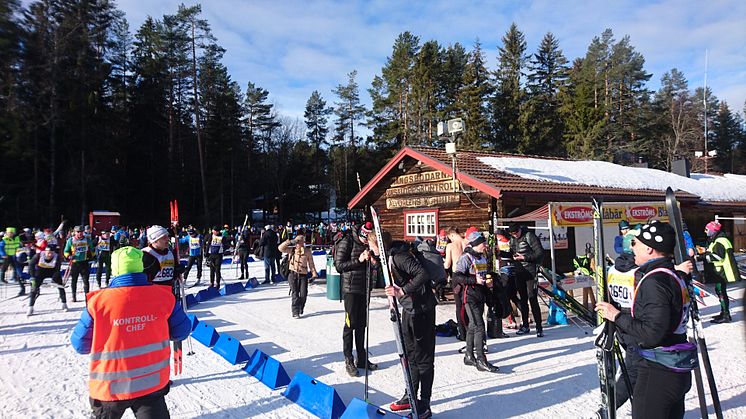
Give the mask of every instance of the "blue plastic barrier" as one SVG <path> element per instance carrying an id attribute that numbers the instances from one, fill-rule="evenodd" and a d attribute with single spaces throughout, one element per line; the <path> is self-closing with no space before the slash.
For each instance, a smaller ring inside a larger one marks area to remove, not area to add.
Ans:
<path id="1" fill-rule="evenodd" d="M 312 255 L 314 256 L 325 255 L 327 254 L 326 251 L 322 250 L 315 250 L 317 251 L 312 251 Z"/>
<path id="2" fill-rule="evenodd" d="M 277 283 L 285 281 L 287 281 L 287 278 L 286 278 L 282 275 L 278 273 L 279 274 L 275 274 L 274 278 L 274 282 Z"/>
<path id="3" fill-rule="evenodd" d="M 397 418 L 404 417 L 385 410 L 377 406 L 367 403 L 359 398 L 353 398 L 341 417 L 342 419 L 373 418 Z"/>
<path id="4" fill-rule="evenodd" d="M 257 288 L 259 285 L 259 283 L 256 277 L 251 277 L 246 283 L 244 287 L 246 289 Z"/>
<path id="5" fill-rule="evenodd" d="M 208 287 L 208 288 L 202 290 L 197 293 L 196 297 L 196 301 L 199 302 L 204 302 L 219 296 L 220 294 L 217 288 L 212 287 Z"/>
<path id="6" fill-rule="evenodd" d="M 339 419 L 345 410 L 345 405 L 334 388 L 315 379 L 299 370 L 288 385 L 287 389 L 282 393 L 285 397 L 311 413 L 323 419 Z"/>
<path id="7" fill-rule="evenodd" d="M 191 326 L 191 331 L 194 331 L 199 323 L 199 321 L 195 314 L 187 314 L 188 319 L 190 320 Z"/>
<path id="8" fill-rule="evenodd" d="M 238 339 L 226 333 L 221 333 L 212 349 L 212 350 L 220 355 L 229 362 L 234 365 L 249 360 L 249 356 L 246 350 Z"/>
<path id="9" fill-rule="evenodd" d="M 192 333 L 192 336 L 198 341 L 204 345 L 208 347 L 214 346 L 218 339 L 219 335 L 216 331 L 214 327 L 204 322 L 200 322 Z"/>
<path id="10" fill-rule="evenodd" d="M 321 269 L 318 273 L 319 278 L 326 278 L 326 269 Z"/>
<path id="11" fill-rule="evenodd" d="M 252 354 L 250 362 L 242 369 L 273 390 L 288 385 L 291 381 L 289 376 L 281 363 L 277 360 L 258 349 Z"/>
<path id="12" fill-rule="evenodd" d="M 239 282 L 235 282 L 237 283 L 226 284 L 225 286 L 220 289 L 219 293 L 224 296 L 241 292 L 243 292 L 245 289 L 243 284 Z"/>
<path id="13" fill-rule="evenodd" d="M 194 306 L 200 302 L 197 300 L 195 295 L 191 294 L 187 294 L 186 297 L 186 301 L 187 309 L 188 309 Z"/>

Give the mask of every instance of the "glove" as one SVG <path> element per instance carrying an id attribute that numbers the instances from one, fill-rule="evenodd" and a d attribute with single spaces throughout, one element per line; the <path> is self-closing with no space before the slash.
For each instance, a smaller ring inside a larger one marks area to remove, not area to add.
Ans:
<path id="1" fill-rule="evenodd" d="M 295 246 L 297 243 L 295 239 L 293 239 L 289 240 L 290 247 L 291 246 Z"/>

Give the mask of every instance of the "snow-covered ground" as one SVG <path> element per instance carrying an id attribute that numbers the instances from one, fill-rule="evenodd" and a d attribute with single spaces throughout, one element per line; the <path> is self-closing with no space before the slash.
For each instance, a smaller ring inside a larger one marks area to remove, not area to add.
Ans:
<path id="1" fill-rule="evenodd" d="M 458 349 L 463 345 L 453 337 L 437 338 L 432 410 L 438 418 L 470 418 L 535 417 L 573 418 L 592 417 L 599 397 L 594 348 L 591 334 L 586 335 L 577 325 L 545 327 L 546 338 L 540 339 L 533 335 L 517 337 L 512 329 L 510 339 L 490 340 L 488 359 L 501 367 L 498 374 L 484 373 L 463 365 Z M 27 300 L 11 299 L 0 305 L 0 418 L 88 418 L 87 372 L 89 357 L 76 354 L 69 344 L 69 336 L 83 309 L 83 303 L 71 303 L 71 312 L 60 312 L 56 289 L 44 287 L 36 305 L 36 316 L 25 317 Z M 258 348 L 281 361 L 291 377 L 300 370 L 335 388 L 346 405 L 355 397 L 363 399 L 364 377 L 351 378 L 344 371 L 341 343 L 343 308 L 341 303 L 326 299 L 324 284 L 311 284 L 305 314 L 300 320 L 291 317 L 287 282 L 218 298 L 199 304 L 191 310 L 199 319 L 239 338 L 250 354 Z M 272 391 L 236 366 L 231 365 L 213 351 L 194 341 L 195 356 L 184 356 L 184 373 L 176 378 L 167 400 L 173 418 L 301 418 L 313 416 L 281 395 L 282 389 Z M 707 321 L 705 330 L 725 416 L 731 418 L 746 418 L 746 349 L 741 301 L 743 287 L 732 287 L 734 323 L 714 326 Z M 370 401 L 383 407 L 403 394 L 403 383 L 385 299 L 374 297 L 371 306 L 370 352 L 381 369 L 370 374 Z M 687 418 L 699 417 L 697 396 L 694 386 L 686 398 Z M 454 305 L 446 304 L 438 307 L 437 323 L 453 318 Z M 716 299 L 708 298 L 702 311 L 707 320 L 718 311 Z M 261 280 L 264 271 L 260 263 L 251 263 L 251 272 Z M 222 271 L 228 282 L 233 282 L 234 270 L 226 266 Z M 9 296 L 18 291 L 14 285 L 3 291 Z M 621 417 L 629 417 L 629 405 L 620 410 Z M 316 257 L 318 268 L 323 266 L 324 257 Z"/>

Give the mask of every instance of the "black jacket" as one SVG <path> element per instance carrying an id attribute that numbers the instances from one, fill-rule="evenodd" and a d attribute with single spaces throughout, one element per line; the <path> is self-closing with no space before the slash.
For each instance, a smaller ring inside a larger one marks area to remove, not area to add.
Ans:
<path id="1" fill-rule="evenodd" d="M 529 272 L 535 278 L 538 272 L 538 268 L 541 264 L 543 260 L 543 253 L 544 251 L 539 239 L 534 233 L 523 227 L 521 236 L 518 239 L 511 237 L 510 242 L 510 249 L 513 254 L 520 254 L 524 255 L 525 259 L 521 261 L 517 266 L 521 266 Z"/>
<path id="2" fill-rule="evenodd" d="M 265 231 L 262 235 L 259 242 L 260 250 L 260 256 L 263 258 L 269 258 L 271 259 L 276 257 L 278 253 L 277 251 L 278 245 L 278 238 L 277 233 L 270 229 Z"/>
<path id="3" fill-rule="evenodd" d="M 411 251 L 411 245 L 403 241 L 393 241 L 390 251 L 392 263 L 391 270 L 396 284 L 402 288 L 405 294 L 399 301 L 403 309 L 416 314 L 424 313 L 433 310 L 437 304 L 437 300 L 432 289 L 432 284 L 427 272 L 418 259 Z"/>
<path id="4" fill-rule="evenodd" d="M 682 297 L 681 290 L 677 282 L 667 274 L 662 272 L 649 275 L 638 287 L 634 304 L 634 316 L 622 312 L 617 317 L 615 322 L 626 344 L 642 348 L 652 348 L 660 346 L 669 346 L 686 341 L 686 334 L 674 334 L 673 332 L 680 321 L 682 308 Z M 675 269 L 672 261 L 666 258 L 653 259 L 637 269 L 635 279 L 637 284 L 646 273 L 658 268 Z"/>
<path id="5" fill-rule="evenodd" d="M 466 302 L 472 304 L 485 304 L 488 300 L 488 295 L 487 288 L 483 285 L 476 283 L 476 275 L 456 270 L 453 272 L 451 280 L 455 291 L 456 287 L 460 290 L 458 298 L 463 298 L 463 293 L 466 292 Z M 461 257 L 468 257 L 467 253 L 478 258 L 482 256 L 478 254 L 470 247 L 467 247 Z M 455 265 L 453 269 L 457 269 Z"/>
<path id="6" fill-rule="evenodd" d="M 358 257 L 368 248 L 357 238 L 355 233 L 345 235 L 335 246 L 334 257 L 334 265 L 337 271 L 341 274 L 342 284 L 342 293 L 365 295 L 366 291 L 366 280 L 367 276 L 368 262 L 360 262 Z"/>

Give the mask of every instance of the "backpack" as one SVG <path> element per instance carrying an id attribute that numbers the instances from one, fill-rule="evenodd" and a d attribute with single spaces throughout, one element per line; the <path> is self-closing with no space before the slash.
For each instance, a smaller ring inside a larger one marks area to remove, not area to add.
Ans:
<path id="1" fill-rule="evenodd" d="M 447 281 L 447 275 L 444 266 L 444 260 L 442 256 L 428 245 L 423 242 L 417 248 L 413 248 L 412 252 L 422 266 L 426 270 L 428 278 L 429 278 L 434 286 L 445 284 Z"/>
<path id="2" fill-rule="evenodd" d="M 284 254 L 282 259 L 280 263 L 279 272 L 283 277 L 288 278 L 290 271 L 290 255 L 288 254 Z"/>

